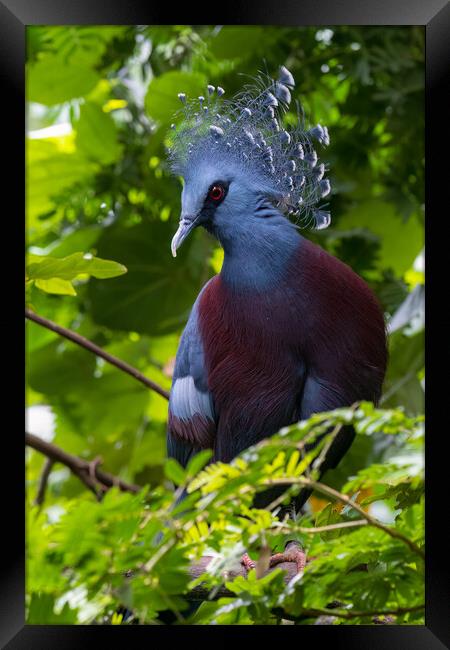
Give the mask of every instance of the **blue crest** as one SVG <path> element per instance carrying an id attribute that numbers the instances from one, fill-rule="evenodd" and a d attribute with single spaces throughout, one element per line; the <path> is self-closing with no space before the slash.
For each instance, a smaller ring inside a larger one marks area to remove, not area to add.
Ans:
<path id="1" fill-rule="evenodd" d="M 258 174 L 263 179 L 265 187 L 271 187 L 276 195 L 281 197 L 275 206 L 287 215 L 296 217 L 297 224 L 322 229 L 330 224 L 330 215 L 319 203 L 331 190 L 329 179 L 324 179 L 325 164 L 318 164 L 318 157 L 314 142 L 326 147 L 330 142 L 327 128 L 319 124 L 311 128 L 306 126 L 303 114 L 297 101 L 297 123 L 292 127 L 283 125 L 283 119 L 290 106 L 295 80 L 286 67 L 281 66 L 276 81 L 262 72 L 231 99 L 224 99 L 224 88 L 208 85 L 203 96 L 190 99 L 181 91 L 178 95 L 183 107 L 175 118 L 177 125 L 170 133 L 168 153 L 172 171 L 183 176 L 203 159 L 227 160 L 242 167 L 243 173 Z"/>

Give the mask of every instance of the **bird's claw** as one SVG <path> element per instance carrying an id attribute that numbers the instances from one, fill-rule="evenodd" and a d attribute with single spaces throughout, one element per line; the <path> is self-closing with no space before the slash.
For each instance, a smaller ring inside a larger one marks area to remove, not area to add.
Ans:
<path id="1" fill-rule="evenodd" d="M 256 564 L 256 562 L 252 560 L 251 559 L 247 553 L 244 553 L 241 559 L 241 563 L 245 568 L 248 571 L 255 568 Z"/>
<path id="2" fill-rule="evenodd" d="M 297 542 L 289 542 L 286 546 L 284 552 L 275 554 L 270 557 L 269 564 L 269 569 L 281 563 L 295 563 L 297 567 L 297 574 L 302 574 L 306 565 L 306 554 Z M 241 563 L 245 568 L 248 571 L 256 567 L 256 562 L 252 560 L 246 552 L 241 559 Z"/>
<path id="3" fill-rule="evenodd" d="M 297 568 L 297 573 L 300 574 L 304 571 L 306 564 L 306 555 L 297 542 L 289 542 L 286 546 L 284 552 L 272 555 L 269 562 L 269 566 L 272 567 L 285 562 L 292 562 L 296 564 Z"/>

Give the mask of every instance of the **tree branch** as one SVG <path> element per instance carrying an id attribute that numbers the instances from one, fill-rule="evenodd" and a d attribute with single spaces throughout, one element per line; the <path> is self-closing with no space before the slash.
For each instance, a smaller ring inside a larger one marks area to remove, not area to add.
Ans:
<path id="1" fill-rule="evenodd" d="M 203 584 L 199 584 L 190 590 L 184 597 L 189 600 L 215 600 L 224 597 L 236 597 L 236 594 L 232 592 L 223 584 L 219 587 L 208 587 Z M 210 556 L 205 556 L 196 562 L 191 563 L 189 570 L 189 575 L 193 581 L 198 578 L 207 571 L 207 566 L 213 558 Z M 270 567 L 264 575 L 270 573 L 276 569 L 280 568 L 286 571 L 285 582 L 288 582 L 297 575 L 297 566 L 295 562 L 285 562 L 279 564 L 275 567 Z M 237 576 L 247 577 L 247 570 L 243 565 L 239 565 L 225 572 L 224 573 L 224 582 L 234 580 Z"/>
<path id="2" fill-rule="evenodd" d="M 135 368 L 127 363 L 110 354 L 86 338 L 71 330 L 63 327 L 45 318 L 26 308 L 25 311 L 25 317 L 30 320 L 64 337 L 100 357 L 112 365 L 126 373 L 163 397 L 168 400 L 169 398 L 169 392 L 148 378 Z"/>
<path id="3" fill-rule="evenodd" d="M 383 524 L 375 518 L 370 515 L 358 504 L 349 497 L 320 482 L 303 477 L 294 477 L 292 478 L 279 478 L 269 479 L 263 483 L 267 485 L 283 485 L 298 484 L 310 487 L 327 496 L 330 496 L 339 501 L 351 507 L 359 513 L 368 523 L 384 532 L 394 538 L 398 539 L 404 543 L 416 554 L 425 560 L 425 554 L 414 542 L 395 529 L 389 527 Z"/>
<path id="4" fill-rule="evenodd" d="M 121 490 L 136 493 L 142 489 L 137 485 L 127 483 L 121 479 L 109 473 L 102 470 L 98 467 L 99 461 L 89 462 L 71 454 L 33 434 L 29 433 L 25 433 L 25 444 L 30 447 L 43 454 L 53 463 L 57 462 L 61 463 L 67 467 L 95 494 L 97 498 L 101 497 L 102 493 L 111 487 L 116 486 Z"/>
<path id="5" fill-rule="evenodd" d="M 322 608 L 303 609 L 299 617 L 295 617 L 290 618 L 289 615 L 282 611 L 283 618 L 294 620 L 298 618 L 313 618 L 324 615 L 346 619 L 369 617 L 396 616 L 412 612 L 424 610 L 425 605 L 423 604 L 407 607 L 403 607 L 395 609 L 359 611 L 360 610 L 348 610 L 327 608 L 321 609 Z"/>
<path id="6" fill-rule="evenodd" d="M 325 608 L 303 609 L 299 616 L 293 617 L 281 609 L 279 612 L 280 617 L 289 620 L 293 620 L 309 618 L 316 618 L 323 615 L 346 619 L 373 617 L 396 616 L 411 612 L 419 611 L 425 608 L 423 604 L 407 607 L 403 607 L 395 609 L 361 611 L 357 610 L 347 610 L 342 608 Z M 218 588 L 212 589 L 201 584 L 191 589 L 189 593 L 184 596 L 188 600 L 216 600 L 223 597 L 236 597 L 236 594 L 227 589 L 224 584 Z M 212 557 L 206 556 L 200 560 L 190 565 L 189 573 L 193 581 L 205 572 Z M 278 567 L 286 571 L 285 582 L 287 583 L 297 575 L 297 568 L 295 563 L 291 562 L 286 562 L 269 569 L 264 575 L 273 571 Z M 224 574 L 224 582 L 240 576 L 246 577 L 247 573 L 246 569 L 242 566 L 238 569 L 230 570 Z"/>

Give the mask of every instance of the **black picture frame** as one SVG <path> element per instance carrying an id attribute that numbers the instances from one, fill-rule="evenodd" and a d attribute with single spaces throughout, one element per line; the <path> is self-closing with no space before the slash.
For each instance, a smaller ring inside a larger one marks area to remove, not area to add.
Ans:
<path id="1" fill-rule="evenodd" d="M 450 7 L 445 0 L 348 0 L 333 2 L 310 0 L 247 3 L 237 7 L 221 5 L 215 17 L 205 14 L 205 3 L 179 11 L 136 1 L 100 0 L 96 2 L 53 0 L 0 0 L 0 71 L 2 107 L 6 112 L 4 119 L 12 144 L 4 153 L 5 164 L 3 175 L 5 192 L 14 198 L 4 220 L 12 231 L 6 242 L 17 240 L 20 249 L 21 215 L 25 213 L 24 185 L 25 109 L 25 29 L 30 24 L 172 24 L 176 17 L 176 24 L 284 24 L 330 26 L 339 24 L 378 25 L 424 25 L 426 30 L 426 198 L 427 215 L 425 239 L 427 248 L 426 287 L 427 336 L 425 345 L 427 364 L 426 414 L 428 435 L 426 446 L 426 626 L 303 626 L 300 632 L 297 626 L 276 627 L 266 631 L 304 645 L 329 643 L 336 647 L 373 649 L 387 648 L 438 650 L 450 646 L 450 586 L 447 555 L 450 548 L 446 522 L 448 484 L 445 477 L 449 458 L 443 452 L 448 434 L 445 425 L 447 386 L 445 370 L 449 368 L 448 334 L 450 321 L 444 286 L 447 239 L 443 233 L 447 218 L 444 205 L 448 181 L 445 160 L 448 113 L 445 92 L 448 88 L 450 60 Z M 0 600 L 0 644 L 8 649 L 31 648 L 78 648 L 89 640 L 98 645 L 108 642 L 140 646 L 144 643 L 175 642 L 180 633 L 194 643 L 206 638 L 209 643 L 224 645 L 235 639 L 253 640 L 254 630 L 230 626 L 214 627 L 205 631 L 204 626 L 191 626 L 188 631 L 175 626 L 25 626 L 25 547 L 23 459 L 23 444 L 19 425 L 3 430 L 3 476 L 9 468 L 10 476 L 3 483 L 3 541 Z M 21 395 L 22 377 L 14 369 L 20 368 L 19 358 L 20 342 L 9 365 L 8 389 Z M 12 328 L 19 334 L 23 330 L 11 323 L 12 315 L 2 317 L 3 341 L 10 341 Z M 17 279 L 7 283 L 13 306 L 21 293 L 20 274 L 14 271 Z"/>

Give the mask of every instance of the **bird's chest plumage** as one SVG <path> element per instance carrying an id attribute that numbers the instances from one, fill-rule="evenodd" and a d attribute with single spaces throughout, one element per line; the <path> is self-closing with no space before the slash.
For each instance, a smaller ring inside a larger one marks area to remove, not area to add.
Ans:
<path id="1" fill-rule="evenodd" d="M 297 331 L 292 326 L 285 294 L 281 288 L 262 293 L 234 291 L 218 275 L 208 286 L 201 299 L 199 307 L 199 322 L 204 348 L 208 387 L 212 394 L 216 411 L 219 416 L 217 443 L 222 459 L 229 454 L 221 446 L 228 445 L 230 458 L 237 452 L 237 446 L 243 448 L 261 438 L 272 434 L 282 426 L 298 418 L 299 396 L 302 388 L 304 372 L 298 361 L 298 318 L 296 323 Z"/>

